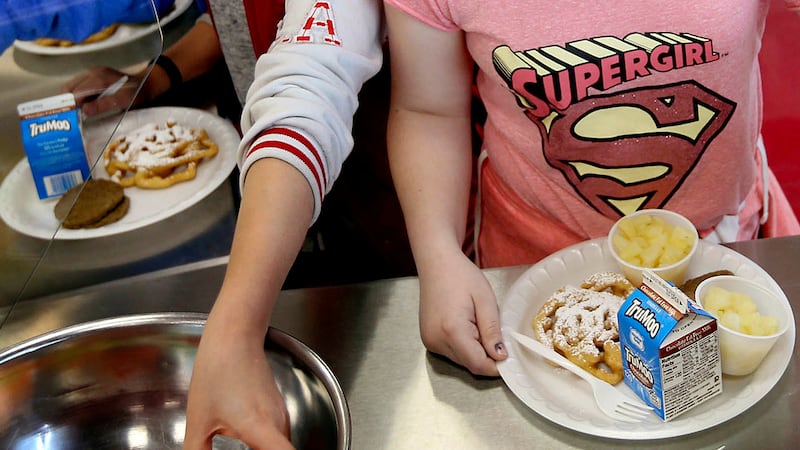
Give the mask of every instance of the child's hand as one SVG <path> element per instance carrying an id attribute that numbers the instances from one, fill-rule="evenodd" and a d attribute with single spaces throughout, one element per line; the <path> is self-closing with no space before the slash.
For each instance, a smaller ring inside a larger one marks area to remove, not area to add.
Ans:
<path id="1" fill-rule="evenodd" d="M 450 258 L 437 267 L 420 276 L 420 330 L 423 342 L 430 351 L 443 355 L 463 366 L 475 375 L 497 376 L 498 372 L 495 362 L 506 358 L 507 354 L 502 339 L 497 302 L 491 287 L 482 272 L 464 255 L 459 253 Z"/>
<path id="2" fill-rule="evenodd" d="M 228 324 L 215 322 L 212 314 L 205 328 L 194 366 L 190 387 L 187 410 L 186 433 L 183 448 L 189 450 L 211 450 L 213 435 L 219 434 L 238 439 L 254 449 L 293 449 L 289 439 L 289 416 L 283 399 L 274 380 L 263 346 L 263 340 L 244 339 L 226 332 L 235 327 Z"/>

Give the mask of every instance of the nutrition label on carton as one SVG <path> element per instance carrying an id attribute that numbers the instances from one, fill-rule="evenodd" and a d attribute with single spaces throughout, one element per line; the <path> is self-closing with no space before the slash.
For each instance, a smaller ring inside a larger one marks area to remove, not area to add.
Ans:
<path id="1" fill-rule="evenodd" d="M 663 393 L 665 407 L 664 414 L 667 419 L 675 417 L 701 403 L 705 400 L 721 392 L 722 386 L 722 379 L 718 372 L 719 354 L 717 337 L 711 325 L 706 325 L 687 335 L 664 348 L 661 357 Z"/>

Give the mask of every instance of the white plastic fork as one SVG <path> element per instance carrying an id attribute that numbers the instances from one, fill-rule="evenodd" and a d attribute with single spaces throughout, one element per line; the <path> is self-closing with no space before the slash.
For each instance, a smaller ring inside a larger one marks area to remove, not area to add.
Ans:
<path id="1" fill-rule="evenodd" d="M 601 411 L 610 417 L 621 422 L 635 423 L 643 421 L 651 414 L 652 408 L 646 405 L 640 400 L 627 395 L 619 391 L 610 384 L 597 378 L 533 338 L 514 331 L 509 331 L 512 337 L 522 346 L 565 369 L 577 375 L 589 383 L 592 389 L 596 403 Z"/>

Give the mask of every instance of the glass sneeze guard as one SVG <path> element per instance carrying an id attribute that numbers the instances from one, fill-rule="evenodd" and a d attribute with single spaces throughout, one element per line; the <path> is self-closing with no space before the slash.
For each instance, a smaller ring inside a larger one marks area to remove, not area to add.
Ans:
<path id="1" fill-rule="evenodd" d="M 98 233 L 87 239 L 70 237 L 51 213 L 59 198 L 41 200 L 37 197 L 22 140 L 18 105 L 59 94 L 68 81 L 94 67 L 108 67 L 125 74 L 152 70 L 152 61 L 165 49 L 165 43 L 175 40 L 190 28 L 199 14 L 193 0 L 177 0 L 169 10 L 158 13 L 154 0 L 130 0 L 146 4 L 156 19 L 148 22 L 126 23 L 122 17 L 114 27 L 114 31 L 103 39 L 88 43 L 52 45 L 32 40 L 17 40 L 0 53 L 0 132 L 3 136 L 0 140 L 0 233 L 0 332 L 18 302 L 92 285 L 133 274 L 146 272 L 158 266 L 161 255 L 192 236 L 191 228 L 175 237 L 161 231 L 161 239 L 149 239 L 147 235 L 131 231 L 124 233 Z M 117 112 L 101 117 L 83 119 L 82 132 L 92 178 L 108 178 L 100 160 L 104 148 L 114 138 L 120 124 L 131 113 L 129 105 L 121 105 Z M 98 8 L 96 0 L 79 0 L 68 2 L 52 2 L 52 6 Z M 132 81 L 120 77 L 117 88 L 126 83 L 130 89 Z M 213 217 L 195 219 L 200 222 L 229 219 Z M 40 14 L 58 14 L 57 9 Z M 0 23 L 0 27 L 5 28 L 12 25 Z M 137 81 L 133 87 L 142 88 Z M 0 22 L 6 15 L 0 14 Z"/>

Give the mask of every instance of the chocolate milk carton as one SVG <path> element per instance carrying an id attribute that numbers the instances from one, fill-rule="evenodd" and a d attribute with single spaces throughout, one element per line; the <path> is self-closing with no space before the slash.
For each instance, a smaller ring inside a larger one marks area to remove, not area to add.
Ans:
<path id="1" fill-rule="evenodd" d="M 81 130 L 79 112 L 73 94 L 67 93 L 19 104 L 17 108 L 20 118 L 22 141 L 39 198 L 44 199 L 60 196 L 72 187 L 86 180 L 90 174 L 90 169 L 84 146 Z"/>
<path id="2" fill-rule="evenodd" d="M 722 378 L 717 323 L 713 317 L 691 301 L 680 291 L 650 271 L 644 271 L 642 285 L 629 296 L 618 311 L 618 319 L 625 383 L 666 422 L 711 398 L 722 393 Z"/>

